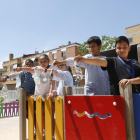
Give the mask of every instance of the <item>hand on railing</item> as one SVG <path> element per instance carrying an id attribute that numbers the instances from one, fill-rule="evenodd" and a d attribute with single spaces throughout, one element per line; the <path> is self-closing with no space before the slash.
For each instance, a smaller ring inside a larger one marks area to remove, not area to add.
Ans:
<path id="1" fill-rule="evenodd" d="M 55 91 L 57 90 L 53 90 L 53 91 L 47 94 L 47 98 L 48 97 L 51 99 L 55 96 L 57 92 Z"/>
<path id="2" fill-rule="evenodd" d="M 120 79 L 119 85 L 121 85 L 121 86 L 126 84 L 127 86 L 130 82 L 131 85 L 131 79 L 122 79 L 121 81 Z"/>

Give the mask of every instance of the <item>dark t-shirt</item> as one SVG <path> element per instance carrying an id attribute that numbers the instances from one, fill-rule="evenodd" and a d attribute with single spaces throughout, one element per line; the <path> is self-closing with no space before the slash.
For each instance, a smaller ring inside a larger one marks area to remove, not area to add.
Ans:
<path id="1" fill-rule="evenodd" d="M 110 78 L 110 91 L 111 95 L 120 95 L 119 88 L 119 81 L 123 79 L 129 79 L 133 78 L 129 73 L 126 68 L 127 65 L 128 68 L 131 72 L 132 74 L 132 70 L 131 65 L 129 61 L 125 61 L 126 65 L 126 66 L 121 62 L 121 60 L 116 57 L 107 57 L 105 58 L 107 61 L 107 67 L 102 67 L 101 66 L 102 70 L 107 70 Z M 140 75 L 140 65 L 137 61 L 133 59 L 132 62 L 134 66 L 135 76 L 135 77 L 139 77 Z M 140 85 L 132 85 L 132 92 L 135 93 L 140 93 Z"/>

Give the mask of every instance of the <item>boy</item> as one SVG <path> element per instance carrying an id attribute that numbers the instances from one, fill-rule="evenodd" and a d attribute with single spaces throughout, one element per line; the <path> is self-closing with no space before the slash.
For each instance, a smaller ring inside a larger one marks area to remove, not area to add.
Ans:
<path id="1" fill-rule="evenodd" d="M 120 95 L 119 88 L 119 84 L 122 85 L 124 85 L 130 83 L 132 84 L 132 92 L 135 93 L 139 93 L 140 91 L 140 85 L 137 84 L 140 84 L 140 67 L 139 63 L 135 60 L 134 59 L 130 60 L 127 59 L 129 51 L 130 51 L 131 47 L 130 45 L 129 47 L 129 42 L 127 38 L 125 36 L 121 36 L 117 38 L 115 44 L 115 49 L 118 56 L 119 57 L 115 57 L 97 58 L 86 58 L 77 56 L 74 60 L 79 62 L 88 63 L 88 64 L 101 66 L 102 69 L 108 71 L 110 79 L 110 86 L 111 94 L 114 95 Z"/>
<path id="2" fill-rule="evenodd" d="M 86 68 L 85 69 L 85 81 L 86 95 L 110 95 L 109 80 L 107 71 L 103 71 L 99 66 L 92 65 L 82 62 L 77 63 L 78 66 Z M 94 57 L 98 58 L 103 57 L 100 53 L 101 46 L 101 42 L 100 38 L 96 36 L 91 36 L 87 41 L 88 47 L 90 54 L 85 55 L 84 58 L 94 58 Z M 57 61 L 54 61 L 53 65 L 59 65 L 66 64 L 68 66 L 74 66 L 74 58 L 67 58 L 69 59 L 64 59 L 66 60 L 61 62 Z"/>

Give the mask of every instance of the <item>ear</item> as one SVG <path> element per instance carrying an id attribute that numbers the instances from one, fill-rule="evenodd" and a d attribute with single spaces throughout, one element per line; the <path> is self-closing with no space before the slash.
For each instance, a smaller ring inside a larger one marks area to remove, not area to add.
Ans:
<path id="1" fill-rule="evenodd" d="M 99 48 L 100 51 L 102 45 L 101 44 L 98 46 Z"/>
<path id="2" fill-rule="evenodd" d="M 115 50 L 117 54 L 117 48 L 115 46 Z"/>
<path id="3" fill-rule="evenodd" d="M 129 52 L 131 50 L 131 46 L 129 46 Z"/>

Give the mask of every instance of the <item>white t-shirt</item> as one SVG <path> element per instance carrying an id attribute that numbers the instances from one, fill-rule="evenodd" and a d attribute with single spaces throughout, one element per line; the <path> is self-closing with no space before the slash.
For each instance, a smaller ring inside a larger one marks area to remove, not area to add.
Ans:
<path id="1" fill-rule="evenodd" d="M 71 86 L 72 88 L 72 92 L 73 90 L 73 78 L 70 72 L 69 71 L 65 71 L 57 70 L 58 74 L 54 76 L 54 79 L 57 81 L 59 81 L 59 84 L 57 90 L 57 95 L 63 95 L 63 87 L 66 86 Z"/>
<path id="2" fill-rule="evenodd" d="M 49 75 L 51 74 L 43 72 L 37 70 L 36 71 L 34 67 L 34 72 L 38 74 L 40 79 L 40 84 L 36 84 L 35 87 L 35 95 L 40 95 L 45 96 L 49 93 L 50 89 Z M 53 69 L 53 67 L 55 71 L 56 69 L 56 67 L 52 65 L 50 65 L 49 69 Z M 41 66 L 36 66 L 39 67 Z M 44 79 L 45 77 L 45 81 Z"/>

